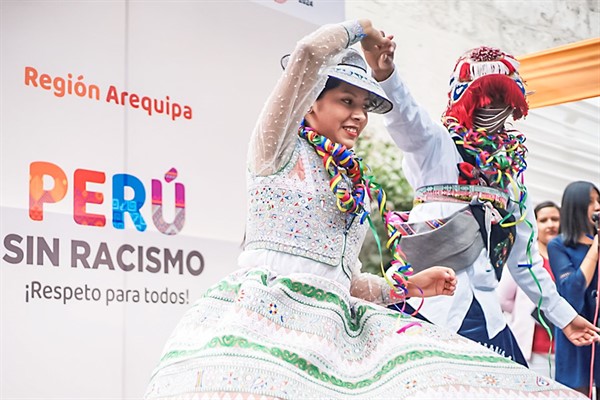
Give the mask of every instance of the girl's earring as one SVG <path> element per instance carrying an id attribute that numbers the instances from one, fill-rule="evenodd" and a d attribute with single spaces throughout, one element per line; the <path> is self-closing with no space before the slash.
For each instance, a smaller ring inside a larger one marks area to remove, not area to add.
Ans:
<path id="1" fill-rule="evenodd" d="M 309 114 L 313 112 L 313 110 L 312 106 L 311 106 L 308 111 L 308 115 Z"/>

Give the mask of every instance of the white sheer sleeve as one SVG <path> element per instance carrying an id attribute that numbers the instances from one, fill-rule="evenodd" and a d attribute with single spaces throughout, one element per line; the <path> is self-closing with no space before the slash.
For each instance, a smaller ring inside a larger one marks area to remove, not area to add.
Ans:
<path id="1" fill-rule="evenodd" d="M 299 41 L 289 59 L 286 68 L 266 102 L 255 127 L 250 143 L 248 156 L 249 170 L 256 175 L 269 175 L 278 171 L 289 159 L 293 150 L 299 124 L 324 87 L 327 77 L 322 71 L 326 67 L 337 64 L 340 52 L 345 48 L 360 39 L 362 30 L 357 20 L 341 24 L 325 25 Z"/>
<path id="2" fill-rule="evenodd" d="M 350 290 L 352 296 L 381 305 L 389 305 L 399 303 L 404 301 L 403 297 L 391 293 L 391 287 L 384 278 L 373 274 L 360 271 L 361 263 L 357 262 L 352 271 L 351 287 Z"/>

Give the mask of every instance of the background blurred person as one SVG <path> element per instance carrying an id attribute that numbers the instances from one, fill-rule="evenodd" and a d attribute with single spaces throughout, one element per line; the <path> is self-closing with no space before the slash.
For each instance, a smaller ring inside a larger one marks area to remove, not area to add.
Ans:
<path id="1" fill-rule="evenodd" d="M 546 329 L 540 322 L 537 312 L 537 307 L 518 286 L 510 273 L 503 273 L 498 290 L 503 311 L 507 314 L 507 321 L 530 368 L 540 374 L 547 376 L 554 376 L 554 346 Z M 558 235 L 560 223 L 560 209 L 554 202 L 546 201 L 537 205 L 534 210 L 538 233 L 538 249 L 543 261 L 543 266 L 553 277 L 548 259 L 547 246 L 550 240 Z M 543 318 L 551 330 L 554 326 L 545 318 Z M 549 360 L 548 354 L 550 348 L 552 353 Z"/>
<path id="2" fill-rule="evenodd" d="M 563 192 L 560 229 L 561 234 L 549 243 L 548 252 L 551 268 L 556 280 L 558 291 L 576 310 L 581 315 L 594 323 L 597 315 L 596 303 L 598 292 L 598 240 L 597 229 L 592 218 L 600 212 L 600 190 L 590 182 L 578 181 L 568 185 Z M 577 347 L 572 345 L 558 329 L 556 335 L 556 380 L 585 394 L 589 393 L 592 350 L 592 346 Z M 598 346 L 594 347 L 595 357 L 593 379 L 597 387 L 600 377 L 600 365 Z"/>

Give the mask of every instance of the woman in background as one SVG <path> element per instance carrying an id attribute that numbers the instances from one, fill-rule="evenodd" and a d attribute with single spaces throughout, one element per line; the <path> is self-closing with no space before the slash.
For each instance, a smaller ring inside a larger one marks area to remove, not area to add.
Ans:
<path id="1" fill-rule="evenodd" d="M 560 235 L 551 241 L 548 246 L 549 261 L 554 275 L 559 293 L 575 308 L 578 313 L 590 321 L 595 321 L 598 281 L 598 233 L 592 217 L 600 212 L 600 190 L 590 182 L 578 181 L 570 184 L 564 190 L 561 207 Z M 585 394 L 589 393 L 592 350 L 592 346 L 577 347 L 572 345 L 560 331 L 556 330 L 556 380 Z M 598 346 L 595 350 L 595 363 L 593 373 L 593 382 L 597 386 L 600 381 L 600 364 Z"/>
<path id="2" fill-rule="evenodd" d="M 545 327 L 541 325 L 537 311 L 537 307 L 518 286 L 510 273 L 503 273 L 498 290 L 503 311 L 507 314 L 507 321 L 530 368 L 539 374 L 551 377 L 554 376 L 554 345 Z M 560 209 L 554 202 L 544 201 L 534 208 L 538 234 L 538 250 L 543 260 L 543 266 L 553 277 L 548 259 L 547 244 L 558 235 L 560 223 Z M 544 322 L 550 323 L 545 317 Z"/>

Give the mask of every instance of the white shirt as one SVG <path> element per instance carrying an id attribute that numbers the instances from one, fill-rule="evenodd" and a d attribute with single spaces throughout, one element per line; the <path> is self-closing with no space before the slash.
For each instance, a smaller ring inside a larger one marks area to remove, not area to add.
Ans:
<path id="1" fill-rule="evenodd" d="M 441 123 L 433 121 L 426 112 L 415 102 L 396 71 L 381 85 L 394 105 L 393 110 L 384 115 L 384 122 L 397 146 L 404 151 L 403 171 L 409 183 L 414 189 L 427 185 L 457 183 L 459 174 L 457 164 L 463 161 L 450 135 Z M 485 248 L 473 264 L 457 273 L 458 284 L 454 297 L 440 296 L 426 299 L 420 311 L 422 315 L 432 322 L 457 332 L 465 317 L 474 296 L 484 312 L 489 339 L 495 337 L 506 325 L 496 290 L 498 283 Z M 557 292 L 553 281 L 545 269 L 537 248 L 537 231 L 530 199 L 526 200 L 527 218 L 535 232 L 531 249 L 533 270 L 542 288 L 541 293 L 527 268 L 518 267 L 519 264 L 527 264 L 527 244 L 532 232 L 530 227 L 524 222 L 518 223 L 515 242 L 507 262 L 507 267 L 516 282 L 535 304 L 543 297 L 542 308 L 549 320 L 561 329 L 574 319 L 578 313 Z M 414 222 L 447 217 L 465 205 L 459 203 L 431 202 L 416 205 L 411 212 L 409 221 Z M 512 201 L 507 210 L 518 220 L 520 216 L 518 207 Z M 411 305 L 418 307 L 421 299 L 411 299 Z"/>

